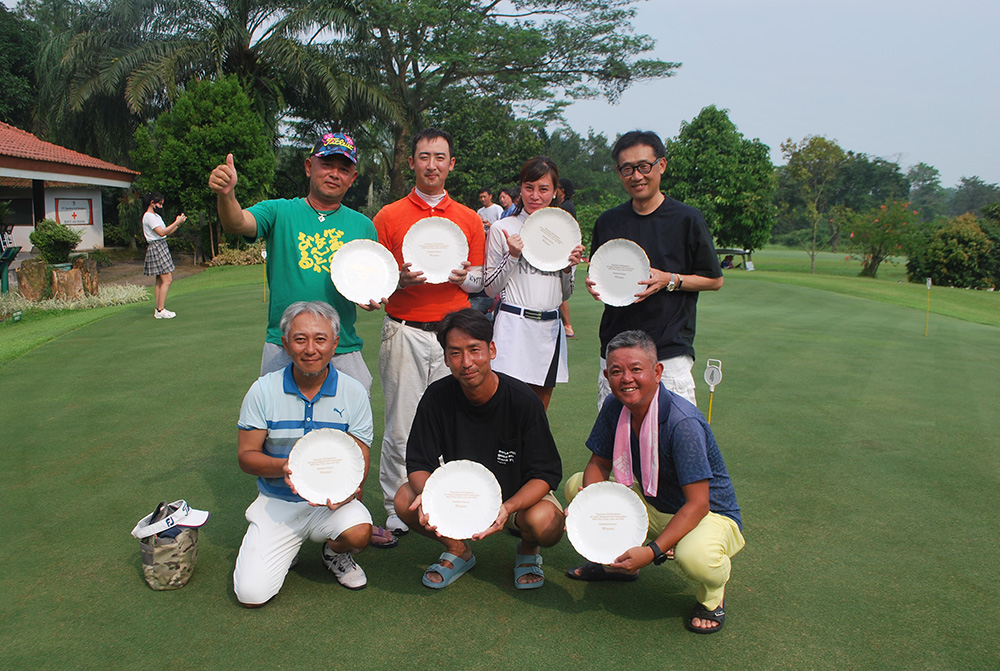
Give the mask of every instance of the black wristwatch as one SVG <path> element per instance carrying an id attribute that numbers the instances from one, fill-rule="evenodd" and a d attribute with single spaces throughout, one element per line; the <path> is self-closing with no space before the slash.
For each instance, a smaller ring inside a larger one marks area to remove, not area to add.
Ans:
<path id="1" fill-rule="evenodd" d="M 664 563 L 668 559 L 667 555 L 663 552 L 655 541 L 651 541 L 646 545 L 653 550 L 654 554 L 653 565 L 660 565 Z"/>

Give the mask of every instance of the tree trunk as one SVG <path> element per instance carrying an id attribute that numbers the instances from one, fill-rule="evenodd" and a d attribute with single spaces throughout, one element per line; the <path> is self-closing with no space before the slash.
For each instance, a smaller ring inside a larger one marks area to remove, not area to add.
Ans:
<path id="1" fill-rule="evenodd" d="M 82 278 L 83 290 L 88 295 L 97 295 L 99 289 L 97 265 L 96 261 L 82 257 L 77 257 L 73 262 L 73 268 L 80 270 Z"/>
<path id="2" fill-rule="evenodd" d="M 389 195 L 390 201 L 397 200 L 405 196 L 408 190 L 406 183 L 406 173 L 409 167 L 408 160 L 411 154 L 410 147 L 411 126 L 408 121 L 404 126 L 397 130 L 393 150 L 392 164 L 390 170 L 390 186 Z"/>
<path id="3" fill-rule="evenodd" d="M 84 298 L 84 290 L 82 274 L 78 268 L 64 271 L 60 270 L 52 270 L 52 276 L 53 298 L 67 300 L 78 300 Z"/>
<path id="4" fill-rule="evenodd" d="M 45 261 L 39 258 L 25 260 L 15 271 L 18 282 L 18 291 L 25 298 L 32 301 L 40 301 L 44 295 L 48 280 Z"/>

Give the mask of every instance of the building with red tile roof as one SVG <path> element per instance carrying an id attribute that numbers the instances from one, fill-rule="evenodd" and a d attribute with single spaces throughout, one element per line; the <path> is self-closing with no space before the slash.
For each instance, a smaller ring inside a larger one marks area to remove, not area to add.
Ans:
<path id="1" fill-rule="evenodd" d="M 0 201 L 11 201 L 11 210 L 3 224 L 13 226 L 2 234 L 3 248 L 12 244 L 27 250 L 31 248 L 29 236 L 36 222 L 47 217 L 72 226 L 84 236 L 79 249 L 103 247 L 103 219 L 101 187 L 128 188 L 139 175 L 136 171 L 42 140 L 30 133 L 0 121 Z"/>

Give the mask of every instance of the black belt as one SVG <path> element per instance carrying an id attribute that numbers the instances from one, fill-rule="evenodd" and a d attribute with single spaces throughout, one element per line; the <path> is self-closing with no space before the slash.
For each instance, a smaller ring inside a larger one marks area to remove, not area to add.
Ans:
<path id="1" fill-rule="evenodd" d="M 440 322 L 423 322 L 400 319 L 388 314 L 389 318 L 401 324 L 422 330 L 428 332 L 437 332 Z"/>
<path id="2" fill-rule="evenodd" d="M 499 310 L 506 312 L 522 316 L 527 319 L 543 321 L 553 320 L 559 318 L 560 314 L 558 310 L 546 311 L 539 311 L 516 307 L 508 304 L 502 303 Z"/>

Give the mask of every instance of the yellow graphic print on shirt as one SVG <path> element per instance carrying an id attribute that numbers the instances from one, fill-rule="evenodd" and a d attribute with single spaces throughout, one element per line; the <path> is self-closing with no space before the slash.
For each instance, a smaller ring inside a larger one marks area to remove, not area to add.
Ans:
<path id="1" fill-rule="evenodd" d="M 342 240 L 344 233 L 338 229 L 333 228 L 309 236 L 305 232 L 300 232 L 298 238 L 298 246 L 300 253 L 299 267 L 305 270 L 311 269 L 320 273 L 329 273 L 332 256 L 345 244 Z"/>

